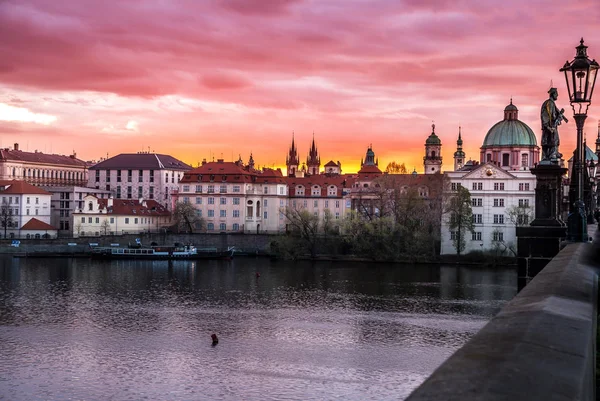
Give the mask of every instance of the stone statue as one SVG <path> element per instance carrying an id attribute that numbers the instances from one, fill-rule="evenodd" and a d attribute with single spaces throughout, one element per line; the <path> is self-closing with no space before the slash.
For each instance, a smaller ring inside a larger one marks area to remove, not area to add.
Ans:
<path id="1" fill-rule="evenodd" d="M 548 92 L 550 97 L 542 104 L 541 111 L 542 135 L 541 143 L 542 147 L 542 158 L 541 162 L 546 162 L 546 164 L 558 164 L 562 154 L 558 152 L 559 142 L 558 127 L 563 121 L 568 122 L 568 121 L 564 116 L 564 109 L 558 110 L 554 101 L 558 98 L 558 90 L 552 86 Z"/>

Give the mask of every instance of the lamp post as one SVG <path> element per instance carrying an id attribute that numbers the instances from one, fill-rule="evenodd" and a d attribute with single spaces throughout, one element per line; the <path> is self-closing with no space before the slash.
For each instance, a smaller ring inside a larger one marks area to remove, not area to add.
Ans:
<path id="1" fill-rule="evenodd" d="M 573 241 L 588 241 L 586 215 L 583 191 L 584 166 L 583 129 L 587 114 L 588 108 L 591 102 L 594 87 L 599 66 L 595 60 L 590 60 L 587 56 L 587 48 L 582 37 L 579 46 L 576 47 L 576 56 L 571 62 L 567 61 L 560 71 L 564 71 L 569 94 L 570 103 L 572 107 L 577 128 L 577 146 L 570 186 L 577 195 L 577 199 L 571 207 L 568 224 L 568 238 Z"/>

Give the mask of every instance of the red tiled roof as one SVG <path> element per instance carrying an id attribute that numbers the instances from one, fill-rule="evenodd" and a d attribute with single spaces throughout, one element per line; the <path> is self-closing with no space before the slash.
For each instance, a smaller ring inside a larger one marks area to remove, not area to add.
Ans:
<path id="1" fill-rule="evenodd" d="M 261 170 L 250 169 L 233 162 L 216 161 L 218 162 L 210 162 L 186 172 L 180 180 L 180 183 L 197 183 L 220 182 L 243 183 L 285 183 L 281 170 L 276 170 L 268 168 Z"/>
<path id="2" fill-rule="evenodd" d="M 35 218 L 32 218 L 25 224 L 21 227 L 21 230 L 56 230 L 56 228 L 46 223 Z"/>
<path id="3" fill-rule="evenodd" d="M 9 160 L 14 161 L 19 161 L 32 163 L 47 164 L 60 165 L 65 166 L 86 168 L 86 162 L 77 158 L 73 155 L 69 156 L 53 154 L 47 154 L 40 152 L 26 152 L 19 150 L 12 150 L 4 148 L 6 149 L 0 149 L 0 160 L 7 161 Z"/>
<path id="4" fill-rule="evenodd" d="M 5 190 L 0 190 L 0 193 L 5 194 L 32 194 L 51 195 L 51 193 L 44 190 L 39 187 L 30 184 L 24 181 L 16 180 L 10 181 L 0 181 L 0 187 L 5 186 Z"/>
<path id="5" fill-rule="evenodd" d="M 107 214 L 112 215 L 137 215 L 142 217 L 147 216 L 167 216 L 171 214 L 167 209 L 155 200 L 145 200 L 140 204 L 139 200 L 127 199 L 113 199 L 113 206 L 108 208 L 108 199 L 102 198 L 103 199 L 98 199 L 99 209 L 107 209 Z M 142 205 L 145 201 L 146 206 Z"/>
<path id="6" fill-rule="evenodd" d="M 181 161 L 169 155 L 150 153 L 123 153 L 98 163 L 88 169 L 90 170 L 131 169 L 153 170 L 163 170 L 161 169 L 187 171 L 192 169 L 192 167 Z"/>
<path id="7" fill-rule="evenodd" d="M 373 165 L 364 165 L 358 172 L 359 175 L 370 174 L 382 174 L 382 172 L 377 166 Z"/>

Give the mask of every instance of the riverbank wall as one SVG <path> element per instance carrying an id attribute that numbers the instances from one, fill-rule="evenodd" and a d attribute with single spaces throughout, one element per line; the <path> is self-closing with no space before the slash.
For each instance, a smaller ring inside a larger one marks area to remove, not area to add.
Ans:
<path id="1" fill-rule="evenodd" d="M 63 254 L 81 254 L 89 251 L 91 246 L 126 246 L 130 244 L 135 244 L 138 237 L 144 246 L 152 243 L 173 245 L 174 243 L 193 244 L 199 248 L 214 248 L 225 249 L 232 246 L 240 253 L 262 255 L 270 253 L 270 242 L 279 236 L 268 234 L 208 234 L 204 233 L 192 234 L 165 234 L 149 233 L 141 235 L 129 235 L 94 237 L 43 239 L 20 239 L 18 247 L 13 245 L 13 240 L 0 240 L 0 254 L 46 253 Z"/>

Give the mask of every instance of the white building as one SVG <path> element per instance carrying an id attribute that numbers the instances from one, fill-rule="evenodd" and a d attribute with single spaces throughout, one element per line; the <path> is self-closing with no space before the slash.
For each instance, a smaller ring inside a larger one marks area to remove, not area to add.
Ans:
<path id="1" fill-rule="evenodd" d="M 13 149 L 8 148 L 0 149 L 0 180 L 22 180 L 28 183 L 38 186 L 69 186 L 73 185 L 86 186 L 88 179 L 87 162 L 77 159 L 75 153 L 69 156 L 43 153 L 37 150 L 33 152 L 23 151 L 19 149 L 19 144 L 15 143 Z"/>
<path id="2" fill-rule="evenodd" d="M 171 214 L 164 206 L 154 200 L 112 199 L 114 198 L 100 199 L 93 195 L 86 195 L 83 200 L 84 208 L 73 213 L 74 227 L 73 237 L 108 235 L 139 234 L 150 232 L 157 232 L 170 226 L 171 222 Z"/>
<path id="3" fill-rule="evenodd" d="M 460 131 L 455 154 L 454 166 L 459 168 L 455 171 L 445 172 L 448 181 L 447 185 L 446 200 L 460 186 L 469 190 L 471 195 L 473 219 L 475 227 L 474 232 L 466 234 L 466 246 L 462 253 L 473 251 L 485 251 L 495 249 L 509 253 L 516 250 L 516 225 L 528 225 L 534 217 L 536 177 L 528 170 L 539 161 L 539 148 L 534 134 L 530 127 L 518 119 L 518 108 L 510 102 L 504 111 L 504 119 L 493 126 L 488 132 L 481 147 L 479 162 L 469 161 L 463 164 L 466 155 L 462 150 L 462 140 Z M 441 240 L 441 254 L 455 254 L 456 250 L 451 239 L 457 234 L 449 229 L 449 215 L 445 213 L 442 217 Z"/>
<path id="4" fill-rule="evenodd" d="M 171 193 L 177 190 L 179 182 L 185 172 L 193 168 L 179 160 L 167 155 L 142 152 L 134 154 L 121 154 L 98 163 L 89 169 L 88 187 L 110 191 L 115 199 L 144 199 L 155 200 L 170 209 L 172 203 Z"/>
<path id="5" fill-rule="evenodd" d="M 215 162 L 203 162 L 201 166 L 186 172 L 179 182 L 179 190 L 174 201 L 194 204 L 199 216 L 205 220 L 207 232 L 243 232 L 247 233 L 280 232 L 285 229 L 285 222 L 279 208 L 286 206 L 288 193 L 286 182 L 280 170 L 265 169 L 261 170 L 254 169 L 254 163 L 251 157 L 248 165 L 244 166 L 242 162 L 226 162 L 220 159 Z"/>
<path id="6" fill-rule="evenodd" d="M 106 190 L 79 186 L 65 186 L 47 187 L 43 186 L 44 189 L 51 193 L 52 197 L 51 202 L 51 225 L 57 228 L 59 236 L 72 236 L 74 227 L 73 212 L 83 209 L 84 205 L 83 201 L 85 196 L 92 194 L 99 198 L 109 198 L 111 192 Z"/>
<path id="7" fill-rule="evenodd" d="M 0 215 L 1 235 L 5 238 L 33 238 L 48 237 L 52 238 L 56 237 L 56 230 L 50 223 L 51 218 L 50 205 L 51 193 L 23 181 L 14 180 L 12 181 L 0 181 L 0 196 L 1 200 Z"/>

